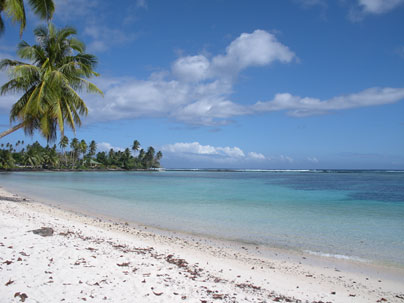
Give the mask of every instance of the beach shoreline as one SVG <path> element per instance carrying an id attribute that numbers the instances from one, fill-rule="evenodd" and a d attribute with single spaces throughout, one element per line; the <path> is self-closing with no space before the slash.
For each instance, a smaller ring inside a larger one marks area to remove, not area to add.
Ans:
<path id="1" fill-rule="evenodd" d="M 44 296 L 49 299 L 61 296 L 57 301 L 75 302 L 79 300 L 115 302 L 129 302 L 135 299 L 141 302 L 266 302 L 404 302 L 404 273 L 403 269 L 361 262 L 290 252 L 280 249 L 209 238 L 201 236 L 167 231 L 96 215 L 63 209 L 59 206 L 32 201 L 0 189 L 1 238 L 0 243 L 0 301 L 20 302 L 21 297 L 14 294 L 25 293 L 28 297 L 25 302 L 44 302 Z M 52 237 L 42 237 L 29 231 L 48 226 L 54 230 Z M 50 258 L 44 263 L 44 254 L 48 256 L 64 256 L 60 259 Z M 100 282 L 94 281 L 98 277 L 104 277 L 107 282 L 100 286 Z"/>

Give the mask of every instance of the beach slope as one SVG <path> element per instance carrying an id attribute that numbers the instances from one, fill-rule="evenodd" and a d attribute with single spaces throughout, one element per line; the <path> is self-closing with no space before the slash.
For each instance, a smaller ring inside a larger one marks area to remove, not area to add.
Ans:
<path id="1" fill-rule="evenodd" d="M 260 247 L 229 245 L 214 245 L 207 239 L 192 236 L 182 237 L 173 233 L 155 233 L 144 227 L 70 212 L 33 201 L 29 201 L 0 189 L 0 302 L 199 302 L 404 302 L 403 275 L 398 271 L 391 274 L 346 261 L 336 260 L 319 261 L 319 257 L 299 256 L 292 257 L 274 251 L 273 258 L 260 256 Z"/>

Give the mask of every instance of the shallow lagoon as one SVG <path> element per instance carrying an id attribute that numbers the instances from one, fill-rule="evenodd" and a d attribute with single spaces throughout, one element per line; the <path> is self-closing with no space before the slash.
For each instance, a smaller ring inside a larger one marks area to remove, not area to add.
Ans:
<path id="1" fill-rule="evenodd" d="M 219 238 L 332 255 L 340 257 L 404 265 L 404 176 L 404 172 L 368 171 L 197 171 L 128 172 L 17 172 L 0 174 L 1 185 L 17 192 L 43 200 L 54 201 L 64 205 L 160 228 L 206 235 Z"/>

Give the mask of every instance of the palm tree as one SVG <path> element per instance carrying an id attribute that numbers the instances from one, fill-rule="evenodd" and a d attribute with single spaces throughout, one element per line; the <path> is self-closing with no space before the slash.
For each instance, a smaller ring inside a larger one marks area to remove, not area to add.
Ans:
<path id="1" fill-rule="evenodd" d="M 68 145 L 69 144 L 69 140 L 68 137 L 64 136 L 60 139 L 59 146 L 62 150 L 63 155 L 65 163 L 65 165 L 67 165 L 67 161 L 65 149 Z"/>
<path id="2" fill-rule="evenodd" d="M 12 153 L 8 150 L 0 150 L 0 168 L 3 169 L 10 169 L 14 167 L 14 164 L 15 162 L 12 156 Z"/>
<path id="3" fill-rule="evenodd" d="M 78 152 L 80 147 L 80 144 L 77 138 L 73 138 L 71 141 L 70 145 L 71 149 L 72 161 L 72 166 L 73 168 L 75 164 L 75 160 L 76 160 L 78 156 Z"/>
<path id="4" fill-rule="evenodd" d="M 48 141 L 52 141 L 56 139 L 58 127 L 63 138 L 65 122 L 74 132 L 76 124 L 81 125 L 80 115 L 87 115 L 88 110 L 86 105 L 77 92 L 86 88 L 88 92 L 98 93 L 102 95 L 102 91 L 85 78 L 99 75 L 93 71 L 97 61 L 95 56 L 85 53 L 85 45 L 73 36 L 77 31 L 69 26 L 59 30 L 49 23 L 48 27 L 41 26 L 33 30 L 38 43 L 32 46 L 23 40 L 18 47 L 18 54 L 20 58 L 30 60 L 33 64 L 7 59 L 0 61 L 0 70 L 7 68 L 12 79 L 1 87 L 1 95 L 10 92 L 23 92 L 22 96 L 12 107 L 10 114 L 10 122 L 21 122 L 0 134 L 0 138 L 23 127 L 27 134 L 32 135 L 35 130 L 39 130 Z"/>
<path id="5" fill-rule="evenodd" d="M 85 154 L 87 151 L 87 147 L 88 149 L 87 142 L 86 144 L 85 140 L 81 140 L 79 146 L 79 154 L 82 153 L 83 155 L 83 161 L 84 159 Z"/>
<path id="6" fill-rule="evenodd" d="M 23 159 L 23 163 L 25 166 L 38 167 L 39 167 L 41 163 L 43 160 L 42 154 L 40 151 L 40 145 L 36 142 L 32 145 L 28 145 L 27 148 L 27 152 L 24 154 Z"/>
<path id="7" fill-rule="evenodd" d="M 144 155 L 145 157 L 145 153 L 144 149 L 141 149 L 139 152 L 139 154 L 137 158 L 139 163 L 142 163 L 143 161 Z"/>
<path id="8" fill-rule="evenodd" d="M 132 147 L 132 149 L 134 153 L 139 150 L 140 146 L 140 142 L 138 140 L 134 140 Z"/>
<path id="9" fill-rule="evenodd" d="M 13 22 L 17 22 L 20 23 L 20 37 L 26 25 L 26 17 L 24 1 L 22 0 L 0 0 L 0 36 L 4 31 L 4 23 L 2 19 L 1 14 L 4 12 L 11 18 Z M 55 7 L 53 0 L 29 0 L 30 5 L 36 15 L 45 20 L 50 20 L 53 15 Z"/>
<path id="10" fill-rule="evenodd" d="M 88 155 L 90 158 L 94 156 L 96 152 L 97 148 L 97 145 L 95 141 L 93 140 L 90 142 Z"/>
<path id="11" fill-rule="evenodd" d="M 163 155 L 161 151 L 158 151 L 156 155 L 156 160 L 159 161 L 162 159 Z"/>
<path id="12" fill-rule="evenodd" d="M 57 166 L 59 161 L 58 156 L 56 150 L 56 145 L 54 145 L 51 149 L 48 145 L 45 149 L 45 151 L 43 155 L 43 160 L 42 160 L 44 169 L 45 168 L 52 168 Z"/>

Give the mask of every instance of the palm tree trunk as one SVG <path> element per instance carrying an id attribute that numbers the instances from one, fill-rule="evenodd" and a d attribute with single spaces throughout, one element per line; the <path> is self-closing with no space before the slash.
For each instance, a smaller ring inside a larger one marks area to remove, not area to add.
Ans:
<path id="1" fill-rule="evenodd" d="M 0 139 L 9 134 L 23 127 L 24 127 L 24 123 L 21 123 L 13 127 L 8 130 L 1 133 L 0 134 Z"/>

